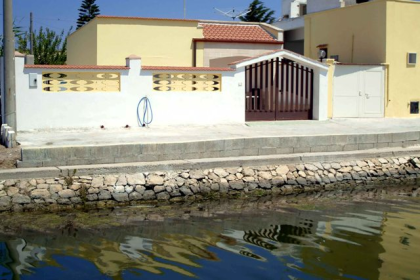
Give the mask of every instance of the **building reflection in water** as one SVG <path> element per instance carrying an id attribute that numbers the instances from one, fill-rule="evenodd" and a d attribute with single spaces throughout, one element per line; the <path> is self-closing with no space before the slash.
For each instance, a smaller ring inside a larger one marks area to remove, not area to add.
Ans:
<path id="1" fill-rule="evenodd" d="M 273 256 L 284 265 L 301 272 L 325 278 L 333 278 L 337 275 L 356 275 L 363 278 L 376 279 L 391 272 L 393 264 L 398 264 L 398 248 L 395 244 L 396 238 L 408 240 L 410 249 L 405 251 L 418 260 L 419 253 L 412 248 L 420 247 L 419 236 L 410 236 L 410 228 L 420 228 L 419 224 L 408 224 L 404 219 L 407 214 L 412 221 L 411 213 L 404 213 L 396 218 L 394 214 L 378 211 L 365 211 L 361 213 L 348 213 L 339 217 L 307 212 L 303 215 L 277 213 L 259 220 L 255 217 L 228 218 L 217 221 L 209 219 L 185 224 L 176 221 L 144 224 L 140 227 L 130 227 L 109 230 L 96 234 L 80 231 L 76 234 L 52 236 L 33 236 L 22 239 L 9 240 L 1 244 L 1 274 L 4 279 L 13 279 L 13 275 L 32 274 L 41 266 L 61 266 L 53 256 L 60 255 L 82 258 L 94 264 L 101 273 L 116 279 L 123 279 L 123 271 L 136 270 L 154 274 L 162 274 L 168 270 L 184 276 L 195 277 L 195 272 L 206 264 L 202 261 L 221 262 L 220 258 L 214 248 L 260 262 L 267 262 L 268 257 Z M 406 227 L 406 233 L 402 235 L 399 231 Z"/>

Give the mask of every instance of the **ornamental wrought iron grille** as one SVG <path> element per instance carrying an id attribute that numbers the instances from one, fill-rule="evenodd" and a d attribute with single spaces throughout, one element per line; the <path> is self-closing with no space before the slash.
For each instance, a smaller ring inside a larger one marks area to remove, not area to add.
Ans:
<path id="1" fill-rule="evenodd" d="M 44 92 L 120 92 L 120 73 L 100 72 L 42 72 L 42 84 Z"/>
<path id="2" fill-rule="evenodd" d="M 222 74 L 204 74 L 182 73 L 153 73 L 153 90 L 161 92 L 168 92 L 172 91 L 177 92 L 193 92 L 197 91 L 212 92 L 220 92 L 222 89 Z"/>

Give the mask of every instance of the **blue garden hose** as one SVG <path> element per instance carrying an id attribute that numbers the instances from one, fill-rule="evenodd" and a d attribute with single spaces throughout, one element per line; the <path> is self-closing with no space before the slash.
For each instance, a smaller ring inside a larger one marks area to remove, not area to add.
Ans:
<path id="1" fill-rule="evenodd" d="M 153 120 L 153 113 L 151 104 L 150 100 L 146 97 L 143 97 L 139 102 L 137 108 L 137 114 L 138 124 L 140 127 L 144 127 L 151 124 Z M 140 110 L 140 106 L 144 101 L 143 110 L 143 114 L 141 117 Z"/>

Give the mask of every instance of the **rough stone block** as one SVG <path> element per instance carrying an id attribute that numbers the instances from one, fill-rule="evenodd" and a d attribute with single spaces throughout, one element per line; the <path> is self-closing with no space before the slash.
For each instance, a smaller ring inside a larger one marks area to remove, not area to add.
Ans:
<path id="1" fill-rule="evenodd" d="M 31 192 L 30 197 L 33 199 L 38 199 L 43 198 L 41 199 L 50 198 L 50 192 L 46 189 L 36 189 Z"/>
<path id="2" fill-rule="evenodd" d="M 156 195 L 154 191 L 152 190 L 148 190 L 146 191 L 145 191 L 142 197 L 143 200 L 151 200 L 156 198 Z"/>
<path id="3" fill-rule="evenodd" d="M 111 199 L 111 194 L 110 192 L 106 190 L 102 190 L 98 195 L 98 199 L 101 200 L 106 200 Z"/>
<path id="4" fill-rule="evenodd" d="M 169 193 L 165 192 L 160 192 L 162 193 L 157 194 L 157 199 L 160 201 L 166 201 L 170 199 L 170 197 L 171 197 Z"/>
<path id="5" fill-rule="evenodd" d="M 138 173 L 136 174 L 126 175 L 127 183 L 132 186 L 137 185 L 145 185 L 146 181 L 144 175 L 142 173 Z"/>
<path id="6" fill-rule="evenodd" d="M 86 196 L 86 199 L 89 201 L 94 201 L 98 200 L 98 195 L 96 194 L 90 194 Z"/>
<path id="7" fill-rule="evenodd" d="M 112 196 L 116 201 L 121 202 L 125 202 L 129 201 L 129 198 L 127 193 L 113 193 Z"/>
<path id="8" fill-rule="evenodd" d="M 117 180 L 117 181 L 116 185 L 119 186 L 123 186 L 127 185 L 127 179 L 125 175 L 120 175 Z"/>
<path id="9" fill-rule="evenodd" d="M 31 198 L 29 196 L 18 194 L 17 194 L 12 197 L 12 202 L 18 204 L 27 204 L 31 203 Z"/>
<path id="10" fill-rule="evenodd" d="M 233 181 L 229 183 L 231 189 L 236 190 L 243 190 L 244 188 L 245 187 L 243 182 L 241 181 Z"/>
<path id="11" fill-rule="evenodd" d="M 58 195 L 62 198 L 71 198 L 76 196 L 75 192 L 73 190 L 69 189 L 65 190 L 63 190 L 58 193 Z"/>

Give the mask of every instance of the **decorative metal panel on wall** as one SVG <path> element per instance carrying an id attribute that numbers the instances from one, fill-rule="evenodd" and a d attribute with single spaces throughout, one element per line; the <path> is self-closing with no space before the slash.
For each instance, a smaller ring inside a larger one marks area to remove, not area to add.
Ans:
<path id="1" fill-rule="evenodd" d="M 203 91 L 208 92 L 220 92 L 221 88 L 222 74 L 203 74 L 181 73 L 153 73 L 153 91 L 167 92 L 171 91 L 180 92 Z"/>
<path id="2" fill-rule="evenodd" d="M 98 72 L 43 72 L 42 75 L 43 91 L 46 92 L 120 92 L 120 73 Z"/>

